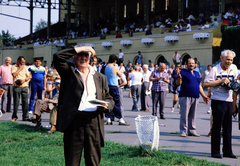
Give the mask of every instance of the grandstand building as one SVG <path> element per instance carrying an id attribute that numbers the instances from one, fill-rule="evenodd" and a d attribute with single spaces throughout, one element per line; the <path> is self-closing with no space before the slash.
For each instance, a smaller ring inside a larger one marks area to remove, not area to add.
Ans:
<path id="1" fill-rule="evenodd" d="M 59 23 L 51 26 L 51 32 L 47 31 L 47 28 L 18 40 L 14 43 L 19 45 L 16 50 L 13 46 L 5 47 L 0 50 L 0 63 L 2 64 L 5 57 L 10 56 L 15 63 L 18 56 L 22 55 L 26 57 L 26 62 L 33 62 L 34 58 L 39 57 L 43 59 L 43 65 L 50 66 L 53 53 L 61 49 L 60 44 L 57 48 L 56 45 L 42 45 L 36 46 L 28 41 L 40 38 L 46 38 L 49 36 L 54 39 L 57 37 L 67 37 L 67 46 L 79 44 L 86 45 L 91 45 L 96 51 L 99 60 L 107 62 L 108 57 L 111 53 L 118 55 L 119 49 L 122 49 L 124 53 L 124 63 L 126 64 L 128 60 L 135 63 L 138 51 L 141 51 L 143 55 L 143 62 L 147 64 L 150 59 L 155 65 L 166 60 L 172 64 L 172 57 L 176 49 L 181 54 L 183 62 L 189 56 L 197 58 L 201 65 L 203 71 L 208 64 L 212 64 L 218 61 L 220 56 L 220 50 L 221 34 L 220 30 L 221 18 L 222 13 L 226 13 L 228 9 L 235 8 L 239 4 L 238 0 L 147 0 L 82 0 L 59 0 Z M 197 30 L 197 25 L 193 25 L 191 31 L 166 33 L 166 30 L 172 29 L 172 32 L 180 16 L 184 19 L 192 14 L 196 19 L 201 13 L 207 18 L 212 19 L 217 18 L 219 24 L 218 29 L 213 29 Z M 152 35 L 145 36 L 145 32 L 134 32 L 133 37 L 129 37 L 128 33 L 124 33 L 124 26 L 134 24 L 136 26 L 144 27 L 153 24 Z M 166 18 L 172 18 L 172 25 L 168 28 L 161 28 L 156 26 L 156 22 L 165 22 Z M 122 34 L 122 38 L 115 38 L 116 33 L 115 28 L 118 24 Z M 105 28 L 109 29 L 106 34 L 100 34 L 101 30 Z M 92 36 L 93 30 L 98 32 L 96 36 Z M 81 35 L 86 31 L 87 35 Z M 48 3 L 48 1 L 43 2 Z"/>

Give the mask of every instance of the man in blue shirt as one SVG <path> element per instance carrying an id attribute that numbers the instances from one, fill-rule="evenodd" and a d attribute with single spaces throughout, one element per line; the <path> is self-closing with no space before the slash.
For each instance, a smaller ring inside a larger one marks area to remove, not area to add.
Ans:
<path id="1" fill-rule="evenodd" d="M 44 67 L 40 65 L 42 64 L 42 63 L 40 58 L 36 58 L 34 62 L 34 65 L 30 66 L 28 70 L 29 70 L 32 76 L 31 85 L 31 95 L 29 105 L 29 111 L 31 114 L 33 110 L 33 106 L 35 99 L 36 94 L 37 92 L 38 99 L 42 99 L 42 91 L 45 90 L 46 90 L 46 72 Z"/>
<path id="2" fill-rule="evenodd" d="M 194 136 L 199 137 L 200 135 L 196 133 L 196 128 L 195 123 L 196 117 L 196 113 L 199 97 L 199 92 L 203 98 L 204 102 L 208 103 L 209 102 L 209 98 L 205 95 L 201 85 L 200 86 L 201 78 L 198 72 L 194 71 L 195 63 L 194 59 L 190 58 L 187 61 L 187 67 L 186 69 L 182 69 L 178 74 L 178 80 L 176 81 L 176 85 L 179 86 L 181 85 L 181 90 L 179 93 L 179 102 L 181 106 L 180 109 L 181 116 L 180 117 L 180 136 L 182 137 L 186 137 L 187 132 L 189 137 L 190 136 Z"/>

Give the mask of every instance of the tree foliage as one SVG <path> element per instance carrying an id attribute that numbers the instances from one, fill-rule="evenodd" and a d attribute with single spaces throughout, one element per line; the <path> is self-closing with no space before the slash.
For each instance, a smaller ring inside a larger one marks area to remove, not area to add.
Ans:
<path id="1" fill-rule="evenodd" d="M 41 18 L 40 23 L 39 21 L 35 27 L 34 31 L 36 32 L 47 27 L 48 22 L 42 19 Z M 51 23 L 50 22 L 50 24 L 51 24 Z"/>
<path id="2" fill-rule="evenodd" d="M 227 27 L 227 25 L 223 25 L 222 27 L 221 25 L 222 39 L 221 46 L 221 50 L 224 50 L 229 49 L 235 52 L 236 54 L 236 58 L 235 56 L 234 61 L 233 63 L 237 65 L 239 69 L 240 65 L 239 61 L 240 59 L 240 49 L 239 45 L 240 41 L 240 26 L 232 27 Z"/>
<path id="3" fill-rule="evenodd" d="M 16 40 L 16 39 L 13 34 L 12 36 L 7 29 L 7 31 L 6 33 L 3 29 L 1 34 L 0 32 L 0 47 L 6 46 L 10 45 L 11 42 Z"/>

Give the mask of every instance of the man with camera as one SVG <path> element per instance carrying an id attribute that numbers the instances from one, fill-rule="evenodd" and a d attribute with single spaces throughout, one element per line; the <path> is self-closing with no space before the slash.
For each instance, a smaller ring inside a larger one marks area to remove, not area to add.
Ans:
<path id="1" fill-rule="evenodd" d="M 234 113 L 236 103 L 237 93 L 238 89 L 234 88 L 234 80 L 237 79 L 238 73 L 237 67 L 233 64 L 233 59 L 236 55 L 233 51 L 229 50 L 221 51 L 221 63 L 213 67 L 208 75 L 204 81 L 204 87 L 211 87 L 212 94 L 211 98 L 212 102 L 211 104 L 213 119 L 212 133 L 211 140 L 211 156 L 215 158 L 223 158 L 220 154 L 221 130 L 223 127 L 223 157 L 237 158 L 232 151 L 232 145 L 231 141 L 232 135 L 232 110 Z"/>

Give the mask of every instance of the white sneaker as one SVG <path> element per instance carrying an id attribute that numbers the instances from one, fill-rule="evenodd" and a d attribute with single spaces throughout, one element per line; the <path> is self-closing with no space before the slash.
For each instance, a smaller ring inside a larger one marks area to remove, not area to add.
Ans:
<path id="1" fill-rule="evenodd" d="M 209 111 L 208 109 L 207 114 L 210 114 L 210 110 Z"/>
<path id="2" fill-rule="evenodd" d="M 174 107 L 172 107 L 171 112 L 174 112 Z"/>
<path id="3" fill-rule="evenodd" d="M 31 114 L 34 112 L 30 111 L 27 113 Z"/>

